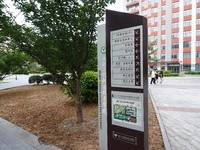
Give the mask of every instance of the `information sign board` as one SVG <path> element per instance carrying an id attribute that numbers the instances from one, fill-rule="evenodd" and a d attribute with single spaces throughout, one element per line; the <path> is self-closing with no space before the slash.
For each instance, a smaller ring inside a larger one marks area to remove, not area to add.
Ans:
<path id="1" fill-rule="evenodd" d="M 142 50 L 142 27 L 141 25 L 139 26 L 112 31 L 111 32 L 111 42 L 110 40 L 111 46 L 111 86 L 114 87 L 121 87 L 132 88 L 136 87 L 137 88 L 143 88 L 142 77 L 143 79 L 143 73 L 141 67 L 143 66 L 142 53 L 141 48 Z"/>
<path id="2" fill-rule="evenodd" d="M 123 150 L 121 149 L 131 150 L 135 149 L 140 150 L 148 150 L 148 74 L 148 62 L 147 39 L 147 19 L 141 16 L 107 10 L 106 13 L 106 76 L 107 104 L 106 102 L 107 108 L 107 135 L 103 135 L 107 138 L 107 145 L 106 149 L 111 150 Z"/>

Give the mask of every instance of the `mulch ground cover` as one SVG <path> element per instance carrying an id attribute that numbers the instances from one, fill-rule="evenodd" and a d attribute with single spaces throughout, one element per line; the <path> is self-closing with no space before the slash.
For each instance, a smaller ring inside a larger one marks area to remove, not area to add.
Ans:
<path id="1" fill-rule="evenodd" d="M 0 91 L 0 117 L 1 117 L 21 127 L 38 136 L 41 143 L 49 145 L 53 145 L 58 147 L 64 150 L 98 150 L 98 108 L 97 104 L 83 105 L 83 113 L 85 120 L 82 124 L 76 124 L 76 112 L 73 99 L 72 100 L 59 89 L 60 85 L 29 85 L 31 86 L 26 86 L 9 89 Z M 164 150 L 164 147 L 159 125 L 154 109 L 151 102 L 149 97 L 149 150 Z"/>

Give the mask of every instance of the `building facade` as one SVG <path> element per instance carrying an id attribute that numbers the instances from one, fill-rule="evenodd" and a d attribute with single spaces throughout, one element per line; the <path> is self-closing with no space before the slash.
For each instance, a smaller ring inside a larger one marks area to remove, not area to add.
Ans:
<path id="1" fill-rule="evenodd" d="M 200 71 L 200 0 L 124 0 L 125 8 L 124 6 L 124 11 L 132 14 L 136 14 L 145 16 L 148 20 L 148 39 L 149 43 L 157 40 L 157 44 L 153 46 L 153 50 L 157 50 L 151 57 L 157 58 L 159 60 L 156 62 L 151 62 L 149 67 L 159 69 L 163 68 L 166 70 L 171 70 L 174 72 L 197 71 Z"/>

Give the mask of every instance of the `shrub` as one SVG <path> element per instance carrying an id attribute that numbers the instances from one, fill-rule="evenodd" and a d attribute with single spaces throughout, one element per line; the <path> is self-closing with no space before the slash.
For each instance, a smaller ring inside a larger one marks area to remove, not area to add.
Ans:
<path id="1" fill-rule="evenodd" d="M 82 103 L 85 104 L 93 102 L 97 102 L 98 100 L 98 76 L 97 72 L 92 71 L 88 71 L 84 73 L 83 74 L 81 80 L 81 87 L 82 99 Z"/>
<path id="2" fill-rule="evenodd" d="M 29 77 L 29 83 L 35 83 L 36 81 L 37 84 L 42 83 L 43 79 L 41 76 L 37 75 L 32 75 L 34 76 Z"/>
<path id="3" fill-rule="evenodd" d="M 162 76 L 166 77 L 175 76 L 179 76 L 179 73 L 167 73 L 169 74 L 165 74 Z"/>
<path id="4" fill-rule="evenodd" d="M 97 72 L 89 71 L 85 71 L 87 72 L 83 73 L 80 83 L 81 89 L 81 93 L 82 97 L 81 98 L 82 104 L 86 104 L 96 102 L 98 101 L 98 76 Z M 74 79 L 71 75 L 70 80 L 70 81 L 73 85 L 75 83 Z M 75 91 L 73 87 L 69 84 L 67 85 L 72 89 L 72 93 L 75 94 Z M 71 97 L 70 93 L 67 89 L 66 94 Z M 66 91 L 62 88 L 61 89 L 62 91 Z"/>
<path id="5" fill-rule="evenodd" d="M 190 71 L 184 73 L 187 74 L 192 74 L 190 75 L 200 74 L 200 72 Z"/>
<path id="6" fill-rule="evenodd" d="M 50 81 L 51 83 L 53 79 L 51 74 L 44 74 L 42 77 L 44 81 L 46 81 L 49 85 Z"/>
<path id="7" fill-rule="evenodd" d="M 173 72 L 171 71 L 163 71 L 163 74 L 171 74 Z"/>

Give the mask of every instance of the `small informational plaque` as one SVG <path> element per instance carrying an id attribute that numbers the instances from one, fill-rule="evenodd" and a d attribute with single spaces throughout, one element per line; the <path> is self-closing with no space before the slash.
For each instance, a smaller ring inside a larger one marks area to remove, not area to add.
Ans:
<path id="1" fill-rule="evenodd" d="M 144 131 L 144 124 L 143 119 L 144 121 L 143 115 L 144 117 L 143 110 L 143 93 L 122 92 L 115 91 L 111 91 L 111 93 L 112 99 L 111 97 L 112 103 L 112 124 L 115 125 L 124 127 L 140 131 Z"/>
<path id="2" fill-rule="evenodd" d="M 110 40 L 111 46 L 111 85 L 112 87 L 139 88 L 143 88 L 142 85 L 142 81 L 143 75 L 141 67 L 143 65 L 142 62 L 142 50 L 141 52 L 142 46 L 142 26 L 143 25 L 139 26 L 128 28 L 112 31 L 111 32 L 111 42 Z"/>

